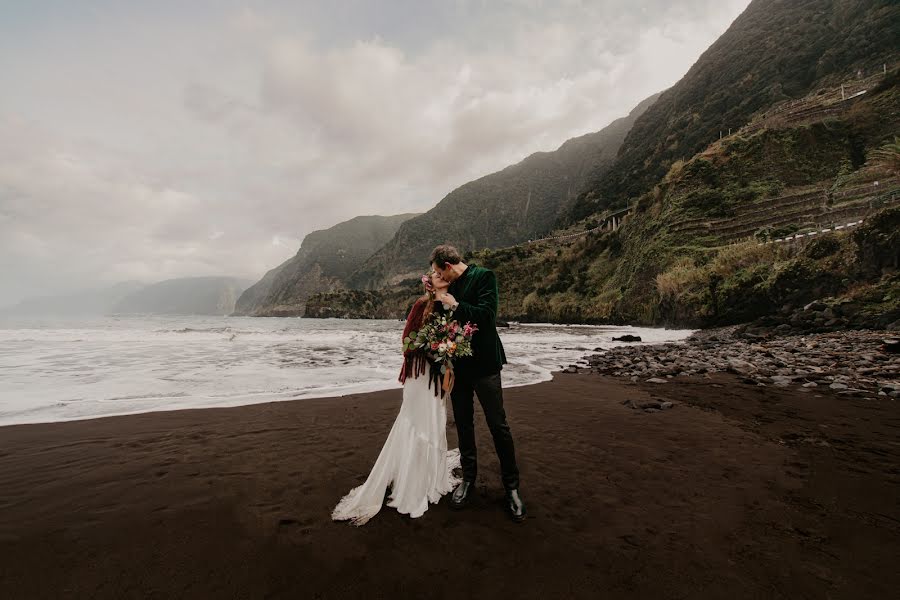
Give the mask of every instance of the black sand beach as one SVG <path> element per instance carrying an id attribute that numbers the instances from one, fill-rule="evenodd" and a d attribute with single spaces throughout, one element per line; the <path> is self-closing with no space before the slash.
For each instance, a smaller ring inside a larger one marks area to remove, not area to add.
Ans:
<path id="1" fill-rule="evenodd" d="M 73 422 L 0 427 L 0 597 L 7 599 L 71 598 L 292 598 L 516 597 L 521 598 L 883 598 L 900 587 L 896 558 L 900 553 L 900 418 L 896 401 L 840 397 L 829 390 L 759 387 L 728 374 L 678 378 L 663 386 L 589 374 L 562 374 L 552 382 L 507 390 L 506 405 L 517 446 L 529 518 L 518 526 L 504 516 L 497 461 L 479 412 L 480 469 L 477 498 L 464 512 L 450 511 L 447 497 L 415 521 L 386 508 L 362 529 L 330 521 L 329 512 L 342 494 L 365 479 L 401 402 L 399 390 L 329 399 L 293 401 L 223 409 L 183 410 Z M 675 402 L 673 409 L 651 414 L 622 404 L 656 398 Z M 447 441 L 456 446 L 452 423 Z"/>

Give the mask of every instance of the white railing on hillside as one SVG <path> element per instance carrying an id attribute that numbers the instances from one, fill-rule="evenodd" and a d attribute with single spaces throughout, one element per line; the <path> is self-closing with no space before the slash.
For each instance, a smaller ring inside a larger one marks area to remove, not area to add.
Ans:
<path id="1" fill-rule="evenodd" d="M 857 226 L 863 223 L 865 219 L 861 219 L 844 224 L 809 232 L 796 234 L 794 235 L 767 241 L 760 243 L 763 245 L 774 243 L 785 243 L 795 241 L 825 233 L 834 232 Z"/>

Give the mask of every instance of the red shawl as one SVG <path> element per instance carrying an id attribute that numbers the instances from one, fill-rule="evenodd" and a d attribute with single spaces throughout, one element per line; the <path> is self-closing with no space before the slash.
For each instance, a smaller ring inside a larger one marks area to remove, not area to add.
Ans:
<path id="1" fill-rule="evenodd" d="M 414 378 L 429 372 L 429 390 L 433 385 L 436 396 L 440 387 L 441 372 L 429 359 L 425 351 L 421 349 L 414 350 L 404 350 L 404 360 L 398 380 L 403 384 L 409 376 Z M 404 341 L 410 333 L 419 331 L 424 321 L 424 312 L 427 302 L 423 299 L 418 299 L 408 314 L 402 338 Z"/>

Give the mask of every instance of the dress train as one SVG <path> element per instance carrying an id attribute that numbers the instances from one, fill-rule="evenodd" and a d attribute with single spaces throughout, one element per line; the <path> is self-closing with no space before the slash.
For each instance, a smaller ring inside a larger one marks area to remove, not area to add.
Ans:
<path id="1" fill-rule="evenodd" d="M 443 495 L 450 492 L 461 481 L 451 472 L 460 466 L 459 449 L 447 450 L 445 400 L 429 389 L 429 377 L 424 374 L 418 377 L 408 377 L 404 384 L 401 408 L 384 445 L 366 481 L 343 497 L 332 512 L 332 520 L 348 520 L 354 525 L 363 525 L 378 513 L 385 502 L 385 491 L 390 485 L 390 493 L 385 504 L 412 518 L 421 517 L 431 504 L 437 503 Z"/>

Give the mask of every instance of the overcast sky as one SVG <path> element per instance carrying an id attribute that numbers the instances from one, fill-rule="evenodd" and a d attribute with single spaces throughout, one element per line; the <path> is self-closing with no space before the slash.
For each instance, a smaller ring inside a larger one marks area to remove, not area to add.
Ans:
<path id="1" fill-rule="evenodd" d="M 149 282 L 181 276 L 230 275 L 255 279 L 296 252 L 304 235 L 359 215 L 426 211 L 458 185 L 518 161 L 534 151 L 555 149 L 569 137 L 600 129 L 646 97 L 675 83 L 750 2 L 746 0 L 472 0 L 184 1 L 0 0 L 0 307 L 31 295 L 64 292 L 131 279 Z"/>

